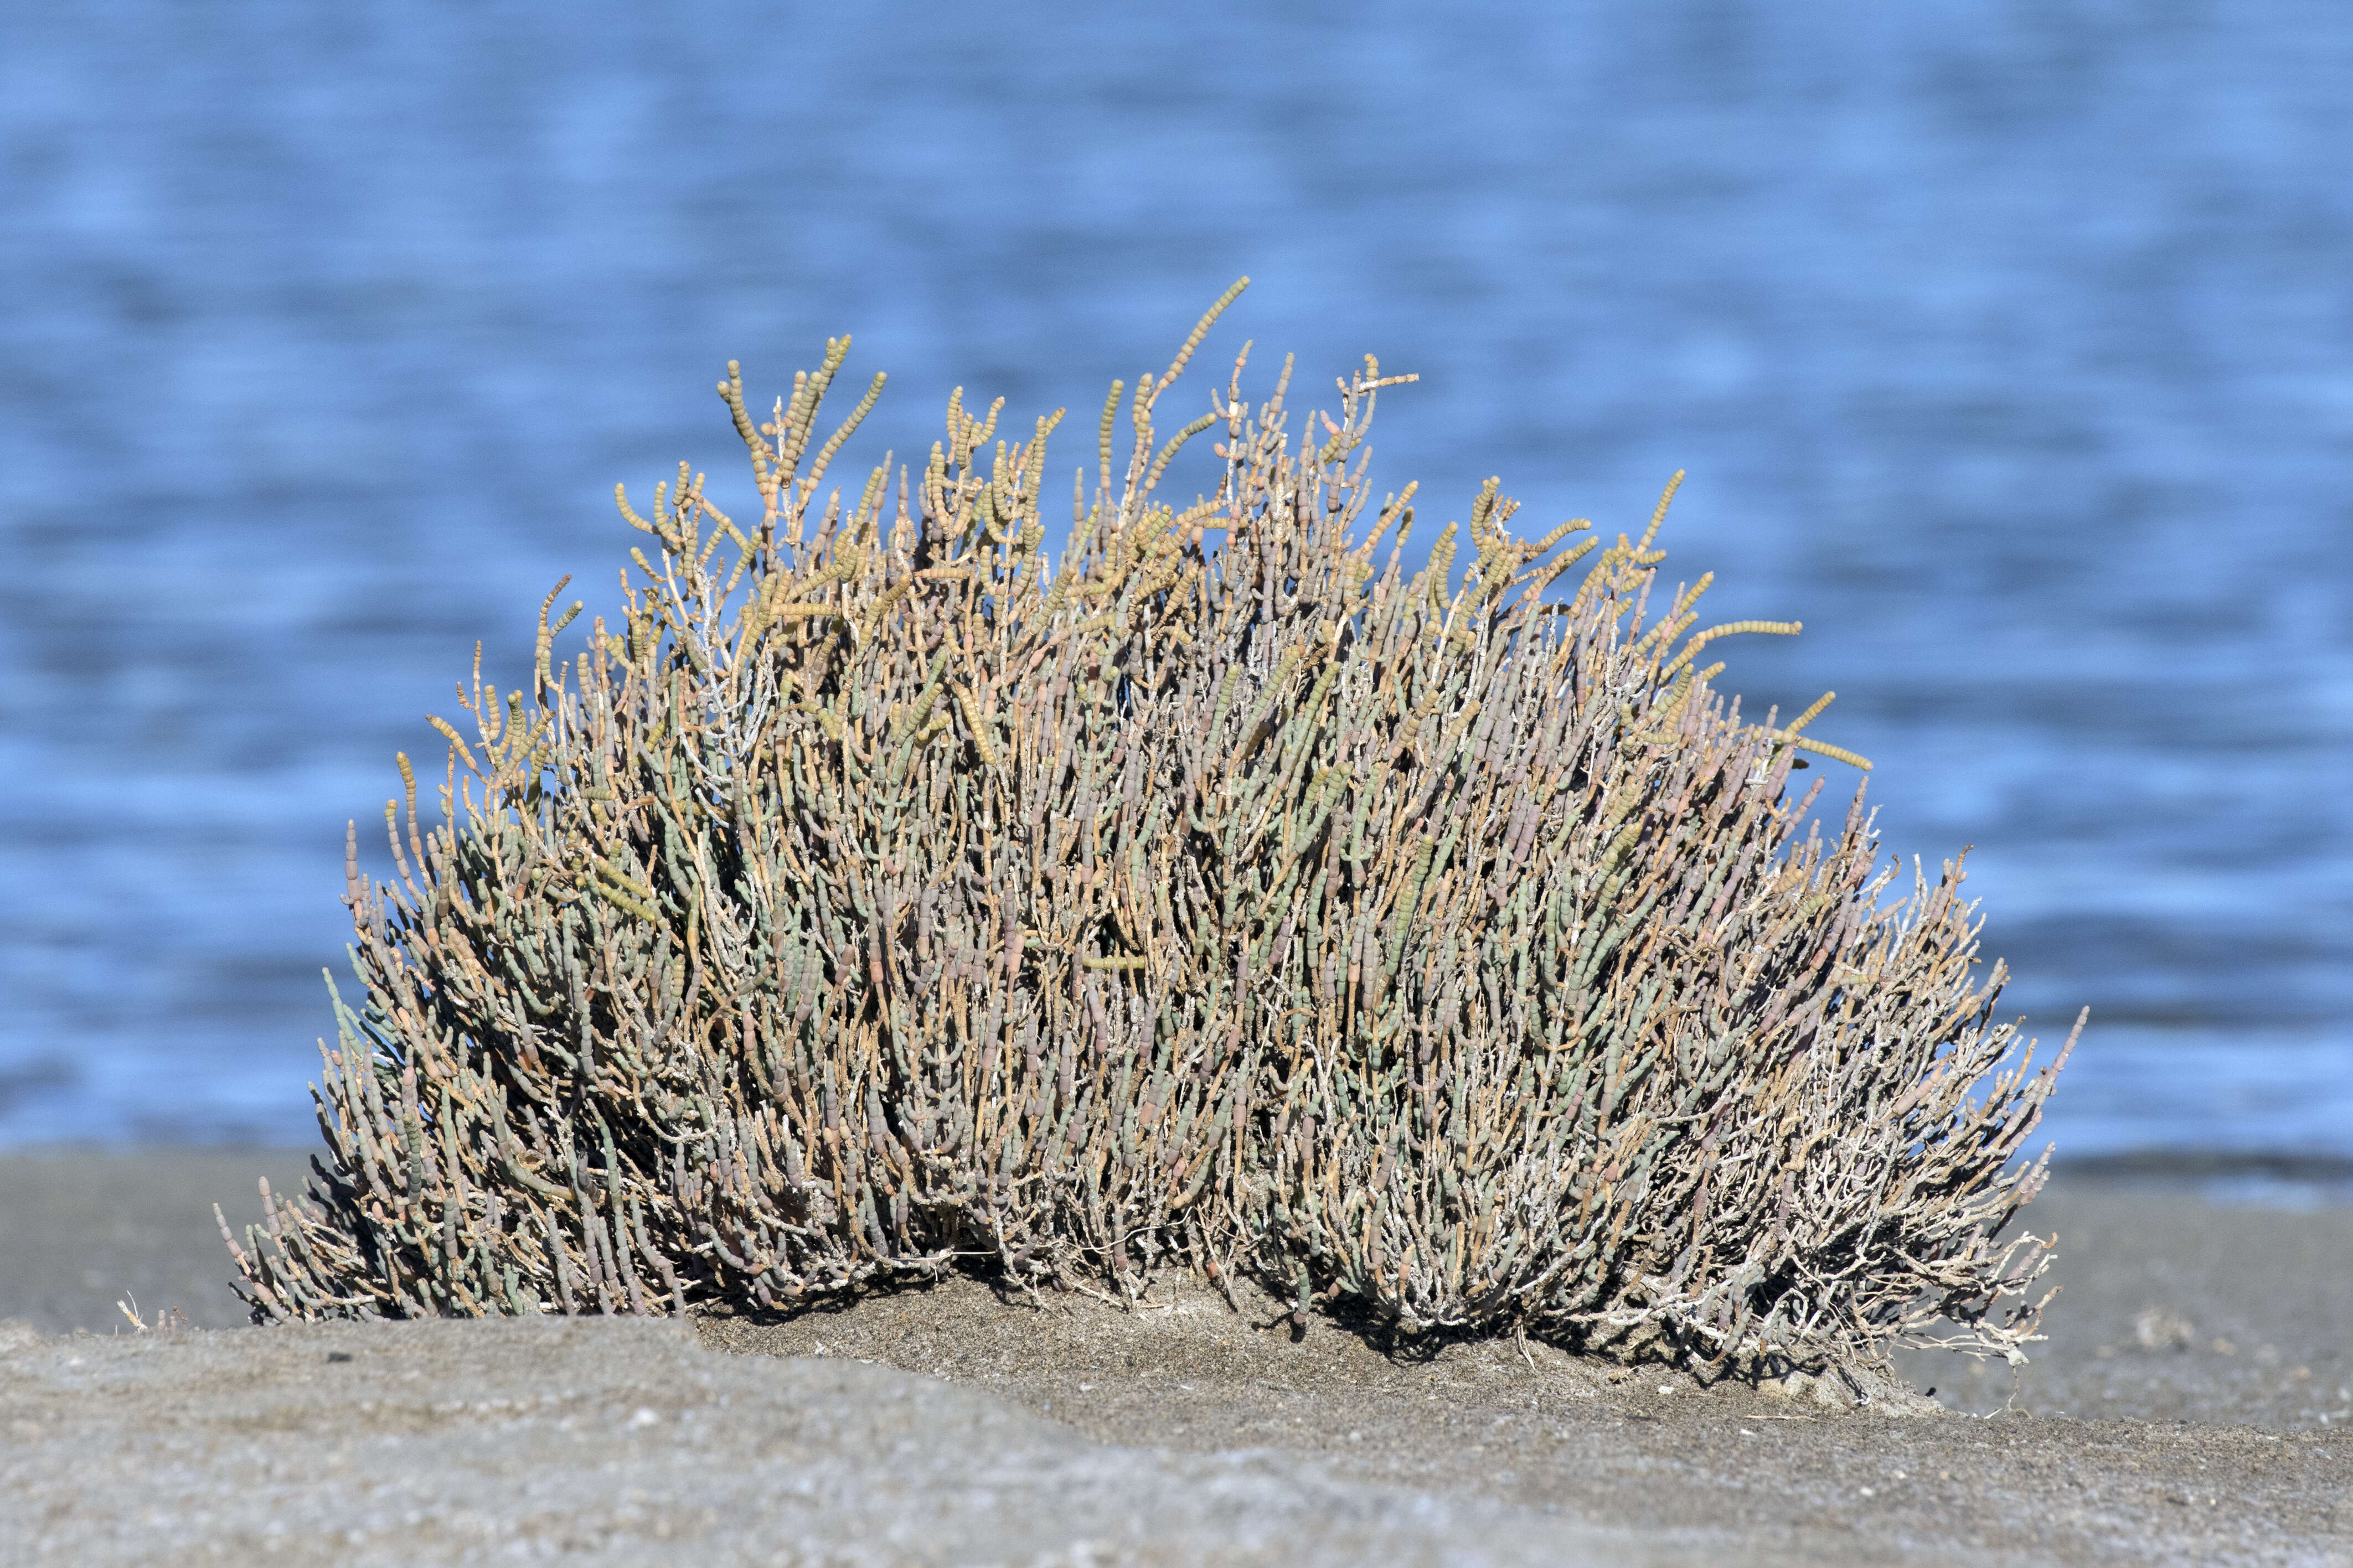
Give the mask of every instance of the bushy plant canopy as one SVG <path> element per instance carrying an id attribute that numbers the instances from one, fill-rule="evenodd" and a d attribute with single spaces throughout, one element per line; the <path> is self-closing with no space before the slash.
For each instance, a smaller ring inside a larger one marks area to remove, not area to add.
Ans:
<path id="1" fill-rule="evenodd" d="M 362 1004 L 344 1005 L 316 1100 L 330 1156 L 234 1250 L 255 1319 L 777 1308 L 956 1267 L 1133 1298 L 1171 1266 L 1372 1313 L 1398 1328 L 1535 1332 L 1605 1352 L 1854 1357 L 1898 1338 L 2011 1354 L 2033 1331 L 2042 1244 L 2000 1237 L 2043 1173 L 2012 1163 L 2057 1071 L 2030 1075 L 1993 1012 L 2002 973 L 1972 982 L 1976 931 L 1957 861 L 1892 905 L 1861 795 L 1831 842 L 1787 787 L 1801 750 L 1869 766 L 1788 725 L 1744 722 L 1702 657 L 1725 633 L 1798 629 L 1757 621 L 1694 629 L 1707 583 L 1661 592 L 1660 521 L 1603 547 L 1580 521 L 1522 542 L 1494 480 L 1474 500 L 1461 583 L 1450 522 L 1421 574 L 1401 577 L 1414 487 L 1374 503 L 1363 447 L 1386 377 L 1373 360 L 1337 386 L 1336 411 L 1293 423 L 1283 376 L 1255 409 L 1241 397 L 1247 346 L 1209 412 L 1163 437 L 1157 410 L 1237 284 L 1160 376 L 1111 388 L 1060 568 L 1043 553 L 1050 416 L 1016 442 L 955 397 L 921 473 L 876 467 L 851 500 L 821 486 L 882 379 L 828 437 L 816 432 L 847 338 L 756 425 L 734 365 L 720 389 L 750 454 L 763 513 L 739 525 L 684 466 L 640 516 L 624 623 L 559 662 L 548 595 L 527 690 L 472 682 L 470 734 L 435 718 L 450 748 L 438 826 L 386 803 L 396 880 L 348 879 Z M 1215 489 L 1182 506 L 1159 496 L 1172 458 L 1214 429 Z"/>

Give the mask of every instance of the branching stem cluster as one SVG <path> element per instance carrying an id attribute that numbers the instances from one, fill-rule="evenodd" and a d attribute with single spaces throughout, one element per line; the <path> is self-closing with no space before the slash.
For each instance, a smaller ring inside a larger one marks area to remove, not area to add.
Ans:
<path id="1" fill-rule="evenodd" d="M 623 622 L 558 662 L 548 597 L 528 692 L 472 681 L 470 739 L 452 724 L 439 826 L 387 802 L 396 879 L 348 879 L 360 983 L 315 1095 L 331 1157 L 234 1250 L 256 1319 L 775 1308 L 959 1266 L 1133 1298 L 1168 1266 L 1372 1311 L 1399 1329 L 1536 1332 L 1612 1355 L 1854 1357 L 1902 1338 L 2007 1354 L 2033 1335 L 2044 1244 L 2000 1238 L 2042 1174 L 2014 1163 L 2057 1069 L 2030 1075 L 1984 982 L 1957 862 L 1893 906 L 1861 797 L 1828 839 L 1788 786 L 1801 751 L 1869 765 L 1789 726 L 1745 724 L 1699 655 L 1748 621 L 1694 630 L 1706 578 L 1654 604 L 1665 500 L 1640 538 L 1517 541 L 1497 481 L 1475 498 L 1460 585 L 1450 522 L 1420 574 L 1401 575 L 1414 489 L 1374 502 L 1364 445 L 1386 377 L 1369 356 L 1327 413 L 1293 424 L 1288 363 L 1270 400 L 1243 400 L 1246 345 L 1212 411 L 1162 438 L 1155 418 L 1230 291 L 1162 374 L 1111 389 L 1059 568 L 1041 551 L 1049 416 L 1017 442 L 955 397 L 921 471 L 877 466 L 851 501 L 821 480 L 882 383 L 822 442 L 818 419 L 848 339 L 757 420 L 733 365 L 720 390 L 751 455 L 763 515 L 739 524 L 684 467 L 641 516 Z M 1159 498 L 1176 449 L 1214 430 L 1217 486 L 1181 508 Z"/>

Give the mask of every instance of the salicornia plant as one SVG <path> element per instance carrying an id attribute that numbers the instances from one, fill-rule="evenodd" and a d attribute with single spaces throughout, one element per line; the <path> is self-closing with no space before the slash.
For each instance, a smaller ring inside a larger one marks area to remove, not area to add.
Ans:
<path id="1" fill-rule="evenodd" d="M 848 339 L 757 423 L 734 365 L 720 389 L 750 453 L 762 513 L 731 520 L 684 467 L 641 516 L 624 621 L 559 662 L 549 595 L 527 689 L 472 682 L 468 733 L 437 718 L 450 752 L 438 826 L 386 803 L 396 880 L 349 879 L 360 985 L 315 1095 L 329 1149 L 306 1199 L 277 1200 L 237 1256 L 255 1319 L 774 1308 L 961 1266 L 1132 1298 L 1170 1266 L 1371 1310 L 1395 1326 L 1534 1332 L 1609 1354 L 1856 1358 L 1898 1338 L 2008 1353 L 2033 1332 L 2043 1246 L 2000 1237 L 2043 1169 L 2010 1165 L 2054 1080 L 2015 1065 L 1954 865 L 1892 906 L 1860 800 L 1828 840 L 1786 789 L 1800 750 L 1869 766 L 1788 726 L 1748 724 L 1713 686 L 1712 640 L 1774 622 L 1694 627 L 1706 582 L 1662 593 L 1651 524 L 1604 547 L 1576 521 L 1524 543 L 1493 480 L 1473 502 L 1461 583 L 1451 522 L 1420 574 L 1401 575 L 1413 487 L 1374 504 L 1363 445 L 1386 377 L 1369 356 L 1326 414 L 1294 422 L 1283 378 L 1255 410 L 1240 395 L 1247 346 L 1209 412 L 1164 435 L 1159 405 L 1238 284 L 1160 376 L 1111 388 L 1059 568 L 1043 552 L 1050 416 L 1016 441 L 950 397 L 944 435 L 920 470 L 874 468 L 852 500 L 822 483 L 882 382 L 824 439 L 817 424 Z M 1161 499 L 1171 459 L 1209 435 L 1217 484 L 1186 504 Z"/>

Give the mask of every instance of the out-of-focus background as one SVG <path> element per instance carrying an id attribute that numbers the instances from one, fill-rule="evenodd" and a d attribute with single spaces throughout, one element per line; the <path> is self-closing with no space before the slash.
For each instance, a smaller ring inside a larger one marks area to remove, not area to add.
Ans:
<path id="1" fill-rule="evenodd" d="M 1841 694 L 1811 732 L 1869 755 L 1885 853 L 1936 865 L 1964 845 L 2012 1006 L 2050 1046 L 2085 1003 L 2094 1016 L 2045 1125 L 2065 1158 L 2186 1162 L 2255 1182 L 2329 1173 L 2353 1144 L 2353 30 L 2328 0 L 1986 0 L 1385 5 L 654 6 L 56 0 L 0 14 L 0 1144 L 307 1142 L 327 966 L 344 973 L 343 823 L 378 868 L 396 748 L 427 760 L 478 637 L 502 684 L 528 667 L 533 613 L 559 574 L 607 611 L 629 540 L 610 488 L 646 492 L 683 458 L 744 494 L 744 458 L 712 384 L 732 356 L 764 405 L 839 331 L 857 337 L 846 385 L 887 368 L 892 385 L 840 473 L 927 451 L 951 385 L 1019 419 L 1070 405 L 1058 472 L 1085 461 L 1105 384 L 1161 366 L 1200 310 L 1238 274 L 1257 279 L 1173 398 L 1189 415 L 1247 337 L 1261 396 L 1288 351 L 1311 393 L 1372 353 L 1423 380 L 1384 401 L 1374 460 L 1387 488 L 1422 481 L 1416 553 L 1498 473 L 1533 535 L 1572 515 L 1637 531 L 1671 472 L 1691 471 L 1664 537 L 1669 581 L 1716 572 L 1713 615 L 1802 619 L 1805 636 L 1719 644 L 1748 712 Z"/>

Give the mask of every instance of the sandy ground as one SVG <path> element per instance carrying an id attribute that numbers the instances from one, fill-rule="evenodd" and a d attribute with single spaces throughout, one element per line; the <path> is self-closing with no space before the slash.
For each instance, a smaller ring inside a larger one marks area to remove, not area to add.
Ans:
<path id="1" fill-rule="evenodd" d="M 1936 1354 L 1902 1363 L 1943 1413 L 1889 1387 L 1863 1407 L 1842 1387 L 1775 1393 L 1585 1364 L 1541 1346 L 1463 1345 L 1399 1359 L 1325 1321 L 1299 1334 L 1198 1289 L 1164 1286 L 1135 1314 L 1080 1297 L 1026 1300 L 965 1279 L 779 1320 L 378 1324 L 251 1331 L 231 1295 L 210 1203 L 249 1217 L 256 1173 L 296 1186 L 297 1155 L 163 1152 L 0 1156 L 0 1563 L 253 1559 L 294 1563 L 2353 1563 L 2353 1206 L 2294 1214 L 2210 1205 L 2193 1193 L 2062 1179 L 2031 1211 L 2036 1229 L 2061 1232 L 2064 1289 L 2024 1374 Z M 130 1292 L 151 1322 L 176 1304 L 194 1328 L 138 1335 L 112 1304 Z"/>

